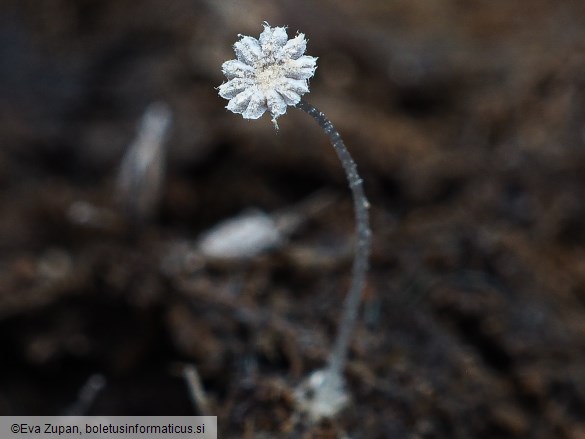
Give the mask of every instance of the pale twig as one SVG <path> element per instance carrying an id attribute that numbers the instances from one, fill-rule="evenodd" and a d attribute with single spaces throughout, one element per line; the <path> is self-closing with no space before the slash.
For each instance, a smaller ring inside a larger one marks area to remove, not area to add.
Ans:
<path id="1" fill-rule="evenodd" d="M 196 368 L 193 364 L 188 364 L 183 367 L 183 376 L 187 384 L 192 403 L 196 411 L 202 416 L 209 416 L 210 414 L 209 404 L 198 373 Z"/>

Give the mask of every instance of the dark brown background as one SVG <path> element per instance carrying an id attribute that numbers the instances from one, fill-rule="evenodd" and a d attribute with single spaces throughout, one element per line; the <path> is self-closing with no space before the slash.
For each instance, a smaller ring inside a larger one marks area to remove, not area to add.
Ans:
<path id="1" fill-rule="evenodd" d="M 393 1 L 191 1 L 4 0 L 0 12 L 0 414 L 67 414 L 90 375 L 101 374 L 107 382 L 86 413 L 117 415 L 189 415 L 195 413 L 179 370 L 184 362 L 196 365 L 224 437 L 486 438 L 585 438 L 585 418 L 585 7 L 582 1 L 427 0 Z M 296 109 L 280 119 L 280 131 L 276 134 L 267 116 L 252 122 L 227 112 L 214 87 L 222 82 L 220 63 L 233 57 L 231 46 L 239 33 L 258 36 L 263 20 L 306 33 L 311 55 L 320 57 L 308 100 L 322 109 L 337 125 L 361 170 L 372 206 L 374 248 L 362 322 L 354 339 L 346 373 L 354 404 L 336 420 L 312 427 L 296 419 L 290 391 L 308 373 L 324 364 L 349 280 L 353 220 L 350 195 L 334 153 L 313 121 Z M 211 226 L 251 206 L 270 212 L 291 207 L 319 189 L 333 191 L 336 200 L 294 233 L 285 247 L 242 264 L 201 264 L 186 259 L 184 249 Z M 174 112 L 163 195 L 154 219 L 140 227 L 127 223 L 115 208 L 115 176 L 122 156 L 148 103 L 165 101 Z M 77 201 L 107 210 L 110 220 L 81 226 L 67 214 Z"/>

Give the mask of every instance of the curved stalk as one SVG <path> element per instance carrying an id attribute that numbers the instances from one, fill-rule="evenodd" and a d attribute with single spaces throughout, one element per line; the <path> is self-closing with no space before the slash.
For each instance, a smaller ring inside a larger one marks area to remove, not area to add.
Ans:
<path id="1" fill-rule="evenodd" d="M 324 114 L 311 104 L 301 99 L 297 107 L 313 117 L 327 135 L 343 166 L 352 193 L 355 212 L 356 230 L 357 239 L 352 271 L 351 285 L 344 302 L 342 315 L 340 321 L 336 340 L 328 360 L 327 370 L 334 381 L 341 376 L 347 357 L 352 334 L 357 320 L 359 307 L 366 280 L 366 275 L 369 265 L 369 258 L 371 242 L 371 234 L 369 222 L 369 204 L 364 193 L 362 181 L 358 173 L 356 165 L 338 132 Z"/>

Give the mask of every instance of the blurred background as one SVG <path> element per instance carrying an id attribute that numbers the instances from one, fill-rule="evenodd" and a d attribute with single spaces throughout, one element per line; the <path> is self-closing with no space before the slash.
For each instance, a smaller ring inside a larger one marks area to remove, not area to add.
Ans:
<path id="1" fill-rule="evenodd" d="M 585 7 L 581 1 L 343 0 L 224 0 L 129 1 L 125 0 L 3 0 L 0 9 L 0 415 L 104 414 L 109 415 L 217 415 L 221 437 L 489 438 L 585 438 Z M 353 341 L 346 375 L 353 402 L 341 417 L 312 426 L 298 416 L 291 396 L 296 384 L 326 361 L 349 280 L 354 234 L 352 202 L 342 169 L 324 134 L 308 116 L 291 107 L 275 131 L 268 116 L 249 122 L 227 111 L 215 88 L 222 83 L 221 63 L 234 57 L 232 47 L 240 34 L 258 37 L 263 21 L 307 34 L 309 55 L 320 57 L 307 100 L 324 111 L 339 129 L 362 174 L 371 205 L 374 246 L 361 322 Z M 185 364 L 198 370 L 205 398 L 192 404 L 184 376 Z M 257 220 L 250 229 L 241 229 L 242 212 Z M 216 227 L 232 217 L 231 230 Z"/>

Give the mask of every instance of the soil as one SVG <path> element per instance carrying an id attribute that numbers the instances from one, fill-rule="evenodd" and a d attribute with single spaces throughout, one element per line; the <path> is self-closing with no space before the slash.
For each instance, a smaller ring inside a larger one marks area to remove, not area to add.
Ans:
<path id="1" fill-rule="evenodd" d="M 585 438 L 585 79 L 585 9 L 580 1 L 536 0 L 529 2 L 437 0 L 394 1 L 208 1 L 50 0 L 4 0 L 0 12 L 0 415 L 197 415 L 205 412 L 217 416 L 221 438 L 306 437 L 349 438 Z M 294 391 L 305 376 L 325 365 L 350 279 L 354 226 L 351 196 L 335 153 L 313 119 L 291 107 L 275 131 L 268 116 L 251 122 L 227 111 L 215 88 L 222 83 L 221 63 L 234 57 L 231 47 L 240 34 L 258 36 L 263 20 L 308 35 L 308 54 L 320 57 L 308 99 L 334 122 L 358 164 L 371 205 L 373 252 L 361 316 L 344 373 L 352 403 L 336 417 L 313 424 L 296 409 Z M 217 260 L 200 253 L 197 240 L 215 225 L 253 208 L 273 216 L 292 215 L 298 222 L 273 248 L 235 260 Z M 172 112 L 166 145 L 145 175 L 136 170 L 134 186 L 120 187 L 121 164 L 130 145 L 137 142 L 141 118 L 155 101 Z M 185 366 L 199 373 L 206 403 L 192 402 L 184 376 Z"/>

